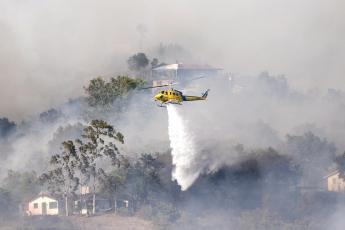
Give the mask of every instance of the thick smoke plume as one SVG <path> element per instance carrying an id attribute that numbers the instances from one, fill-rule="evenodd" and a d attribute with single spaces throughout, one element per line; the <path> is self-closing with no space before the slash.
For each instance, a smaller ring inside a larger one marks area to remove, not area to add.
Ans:
<path id="1" fill-rule="evenodd" d="M 159 59 L 165 56 L 159 44 L 178 44 L 194 55 L 193 59 L 198 62 L 211 64 L 235 72 L 254 74 L 266 69 L 276 74 L 284 73 L 290 78 L 293 85 L 304 88 L 319 87 L 325 88 L 344 85 L 343 71 L 345 51 L 344 15 L 343 11 L 345 2 L 341 0 L 324 1 L 320 0 L 290 1 L 264 0 L 259 2 L 255 0 L 225 0 L 207 1 L 191 0 L 187 2 L 182 0 L 167 3 L 160 0 L 141 1 L 137 0 L 121 1 L 62 0 L 40 1 L 24 1 L 2 0 L 0 4 L 0 111 L 2 115 L 18 121 L 25 117 L 62 104 L 66 99 L 80 95 L 83 90 L 79 87 L 92 77 L 99 75 L 108 75 L 125 70 L 125 60 L 131 54 L 138 51 L 140 40 L 144 51 L 158 48 Z M 175 61 L 188 62 L 180 54 L 163 60 L 167 62 Z M 138 31 L 138 25 L 144 29 Z"/>
<path id="2" fill-rule="evenodd" d="M 80 0 L 23 1 L 3 0 L 0 4 L 0 117 L 9 117 L 0 120 L 0 179 L 5 177 L 9 169 L 22 171 L 35 170 L 38 174 L 46 170 L 50 156 L 61 151 L 61 141 L 78 138 L 83 125 L 95 118 L 105 119 L 125 135 L 125 143 L 121 150 L 123 154 L 133 157 L 141 153 L 160 153 L 168 151 L 170 141 L 175 169 L 173 176 L 185 191 L 193 190 L 193 184 L 197 187 L 199 174 L 214 175 L 224 167 L 236 168 L 243 158 L 243 148 L 247 151 L 271 147 L 300 166 L 303 178 L 308 182 L 323 182 L 323 177 L 332 167 L 332 157 L 343 152 L 345 148 L 345 107 L 344 76 L 345 44 L 344 15 L 345 1 L 299 0 L 284 1 L 280 0 L 217 0 L 213 1 L 177 0 L 169 4 L 160 0 L 129 0 L 125 2 Z M 175 62 L 209 64 L 233 72 L 223 78 L 212 77 L 195 82 L 191 87 L 177 88 L 187 94 L 196 95 L 210 87 L 211 93 L 207 101 L 184 104 L 182 107 L 168 106 L 168 117 L 165 110 L 154 106 L 151 94 L 136 92 L 134 96 L 105 112 L 92 109 L 81 98 L 65 103 L 70 98 L 77 98 L 83 95 L 83 88 L 90 79 L 100 75 L 110 77 L 127 71 L 126 64 L 127 57 L 139 51 L 146 53 L 150 58 L 157 57 L 162 62 L 170 63 Z M 342 229 L 344 212 L 342 208 L 329 210 L 329 214 L 335 214 L 328 229 Z M 205 217 L 211 228 L 216 228 L 213 223 L 224 224 L 223 228 L 228 229 L 232 225 L 225 214 L 216 211 L 213 216 L 218 217 L 224 215 L 224 219 Z M 223 185 L 224 191 L 230 191 L 230 186 L 238 190 L 238 194 L 248 191 L 257 191 L 257 184 L 250 188 L 240 186 L 247 183 Z M 269 194 L 280 194 L 265 183 L 261 187 Z M 57 113 L 50 118 L 49 111 L 40 117 L 39 113 L 54 107 Z M 208 191 L 215 180 L 211 178 L 209 184 L 198 191 Z M 267 73 L 256 75 L 267 68 L 273 76 Z M 251 229 L 246 225 L 233 229 Z M 223 194 L 218 194 L 221 202 L 225 201 Z M 248 218 L 259 216 L 255 211 Z M 203 199 L 192 206 L 197 208 Z M 246 200 L 245 196 L 237 201 L 241 202 Z M 282 197 L 283 202 L 292 198 Z M 272 200 L 275 206 L 283 206 Z M 244 181 L 242 174 L 238 181 Z M 249 219 L 245 224 L 254 222 Z M 269 216 L 262 219 L 273 219 Z"/>

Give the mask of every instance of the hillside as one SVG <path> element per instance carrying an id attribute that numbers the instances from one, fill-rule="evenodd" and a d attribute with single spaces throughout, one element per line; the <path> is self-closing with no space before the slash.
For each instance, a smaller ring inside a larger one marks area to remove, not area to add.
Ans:
<path id="1" fill-rule="evenodd" d="M 106 215 L 90 217 L 70 216 L 72 217 L 33 217 L 14 220 L 8 221 L 3 220 L 2 222 L 0 219 L 0 230 L 15 230 L 19 229 L 24 230 L 87 230 L 93 230 L 97 229 L 104 230 L 116 229 L 127 230 L 148 230 L 153 229 L 152 224 L 148 221 L 141 219 L 137 217 L 125 217 L 117 215 L 111 214 L 106 214 Z"/>
<path id="2" fill-rule="evenodd" d="M 137 217 L 125 217 L 112 214 L 103 215 L 92 217 L 82 217 L 74 216 L 68 218 L 76 229 L 91 230 L 97 229 L 108 230 L 118 229 L 125 230 L 146 230 L 153 229 L 152 224 L 148 221 L 141 219 Z"/>

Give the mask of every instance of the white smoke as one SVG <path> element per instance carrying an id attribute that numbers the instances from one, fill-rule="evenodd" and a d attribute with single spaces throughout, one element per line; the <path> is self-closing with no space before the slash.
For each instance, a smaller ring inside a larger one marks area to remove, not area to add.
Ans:
<path id="1" fill-rule="evenodd" d="M 187 123 L 182 117 L 179 113 L 178 108 L 174 105 L 168 105 L 167 108 L 168 113 L 169 131 L 170 146 L 172 150 L 172 161 L 175 168 L 174 169 L 172 177 L 176 180 L 181 187 L 182 191 L 188 189 L 193 183 L 197 178 L 200 172 L 199 167 L 192 167 L 192 165 L 195 160 L 197 154 L 197 150 L 194 141 L 193 135 L 188 132 Z"/>

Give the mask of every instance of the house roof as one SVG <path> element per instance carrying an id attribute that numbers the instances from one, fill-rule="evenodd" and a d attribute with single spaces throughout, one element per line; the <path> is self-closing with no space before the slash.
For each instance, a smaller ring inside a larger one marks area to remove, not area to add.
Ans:
<path id="1" fill-rule="evenodd" d="M 47 193 L 41 192 L 39 194 L 27 200 L 26 203 L 29 203 L 35 200 L 40 197 L 46 197 L 50 198 L 54 200 L 58 200 L 58 199 L 51 195 Z"/>
<path id="2" fill-rule="evenodd" d="M 177 70 L 178 68 L 178 64 L 166 64 L 168 65 L 163 65 L 155 68 L 152 70 L 156 71 L 160 71 L 173 70 Z"/>
<path id="3" fill-rule="evenodd" d="M 325 179 L 338 173 L 339 173 L 339 170 L 337 169 L 330 172 L 330 173 L 325 176 L 324 175 L 324 179 Z"/>
<path id="4" fill-rule="evenodd" d="M 211 66 L 207 64 L 202 65 L 196 64 L 178 64 L 179 69 L 190 70 L 220 70 L 222 69 Z"/>
<path id="5" fill-rule="evenodd" d="M 178 64 L 169 64 L 160 66 L 153 69 L 154 71 L 158 71 L 175 70 L 221 70 L 221 68 L 219 68 L 213 67 L 207 64 L 199 65 L 201 64 L 186 64 L 180 63 Z"/>

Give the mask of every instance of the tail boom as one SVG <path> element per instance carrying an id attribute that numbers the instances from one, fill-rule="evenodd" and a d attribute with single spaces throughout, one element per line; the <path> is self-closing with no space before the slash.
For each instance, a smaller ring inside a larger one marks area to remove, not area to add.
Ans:
<path id="1" fill-rule="evenodd" d="M 208 95 L 209 89 L 205 91 L 201 97 L 199 96 L 183 96 L 183 101 L 191 101 L 202 100 L 206 100 L 206 99 Z"/>

